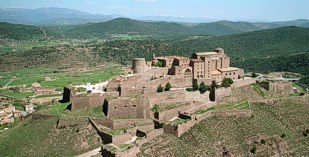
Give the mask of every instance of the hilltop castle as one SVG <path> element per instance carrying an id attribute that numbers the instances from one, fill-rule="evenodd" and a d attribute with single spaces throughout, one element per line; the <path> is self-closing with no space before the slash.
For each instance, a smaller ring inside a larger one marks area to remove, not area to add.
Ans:
<path id="1" fill-rule="evenodd" d="M 153 57 L 152 61 L 146 63 L 144 59 L 141 58 L 133 60 L 133 64 L 132 69 L 134 73 L 142 73 L 146 72 L 149 67 L 154 66 L 159 66 L 164 68 L 168 68 L 168 72 L 167 74 L 176 76 L 178 78 L 190 78 L 199 82 L 204 82 L 209 85 L 214 79 L 217 82 L 221 82 L 223 78 L 230 78 L 234 80 L 242 78 L 245 70 L 233 67 L 230 67 L 230 58 L 224 53 L 224 49 L 220 48 L 216 48 L 213 52 L 201 52 L 192 54 L 191 59 L 187 57 L 173 56 Z"/>
<path id="2" fill-rule="evenodd" d="M 103 156 L 116 156 L 120 157 L 135 156 L 140 150 L 141 145 L 150 141 L 165 133 L 179 137 L 195 125 L 204 119 L 214 116 L 226 116 L 251 117 L 250 101 L 234 104 L 234 99 L 230 105 L 221 103 L 225 97 L 232 95 L 232 88 L 237 90 L 240 87 L 249 85 L 248 89 L 252 89 L 251 85 L 257 82 L 259 78 L 243 78 L 244 70 L 230 66 L 230 59 L 224 52 L 223 48 L 218 48 L 211 52 L 206 52 L 194 53 L 191 58 L 176 56 L 153 57 L 152 61 L 147 61 L 143 58 L 134 58 L 132 62 L 132 67 L 124 68 L 125 72 L 124 75 L 114 77 L 107 81 L 105 90 L 98 93 L 93 92 L 87 93 L 79 91 L 76 87 L 72 87 L 64 88 L 63 97 L 63 102 L 71 102 L 70 110 L 76 110 L 87 109 L 102 106 L 102 118 L 89 118 L 89 122 L 97 132 L 102 141 L 102 151 Z M 279 92 L 284 95 L 294 94 L 291 82 L 261 82 L 260 85 L 271 91 Z M 213 86 L 203 91 L 202 83 L 211 84 L 214 80 L 219 84 L 225 78 L 230 78 L 234 81 L 228 86 Z M 295 100 L 309 103 L 307 98 L 297 97 Z M 199 85 L 200 89 L 193 89 L 196 81 Z M 60 126 L 67 123 L 58 122 L 58 127 Z M 121 148 L 122 144 L 129 145 L 125 148 Z M 69 122 L 70 125 L 79 122 Z M 241 97 L 248 93 L 241 93 Z M 161 87 L 166 89 L 158 90 Z M 170 85 L 167 91 L 167 85 Z M 264 96 L 260 97 L 264 100 Z"/>

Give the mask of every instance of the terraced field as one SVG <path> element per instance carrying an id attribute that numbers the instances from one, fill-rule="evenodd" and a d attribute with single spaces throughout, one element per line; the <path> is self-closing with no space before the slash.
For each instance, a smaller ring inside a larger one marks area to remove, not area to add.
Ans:
<path id="1" fill-rule="evenodd" d="M 251 106 L 253 113 L 252 117 L 248 118 L 224 117 L 214 117 L 206 119 L 196 125 L 190 130 L 184 134 L 178 139 L 170 135 L 163 135 L 149 143 L 144 144 L 142 147 L 143 152 L 138 155 L 146 154 L 150 156 L 221 156 L 224 154 L 228 154 L 238 156 L 252 156 L 250 155 L 264 156 L 279 155 L 286 156 L 290 155 L 295 156 L 309 156 L 309 137 L 305 132 L 309 127 L 309 105 L 290 101 L 285 101 L 273 104 L 257 103 L 252 103 Z M 255 155 L 251 152 L 254 147 L 256 148 Z"/>

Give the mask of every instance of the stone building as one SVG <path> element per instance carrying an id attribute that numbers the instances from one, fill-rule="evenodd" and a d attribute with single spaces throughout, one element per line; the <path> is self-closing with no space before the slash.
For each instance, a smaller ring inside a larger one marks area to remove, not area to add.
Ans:
<path id="1" fill-rule="evenodd" d="M 9 123 L 14 123 L 14 113 L 16 110 L 15 111 L 15 106 L 6 104 L 2 105 L 0 107 L 0 125 L 1 125 Z"/>
<path id="2" fill-rule="evenodd" d="M 169 67 L 169 74 L 177 77 L 188 78 L 209 84 L 214 80 L 219 83 L 224 78 L 230 78 L 234 80 L 242 78 L 245 70 L 233 67 L 230 67 L 230 58 L 224 53 L 224 49 L 220 48 L 216 48 L 213 52 L 201 52 L 192 54 L 192 59 L 186 57 L 172 56 L 158 57 L 154 57 L 152 61 L 153 65 L 157 65 L 157 62 L 161 62 L 163 67 Z"/>
<path id="3" fill-rule="evenodd" d="M 30 113 L 34 112 L 33 105 L 34 104 L 28 104 L 30 105 L 25 105 L 23 106 L 24 110 L 25 111 L 29 113 Z"/>

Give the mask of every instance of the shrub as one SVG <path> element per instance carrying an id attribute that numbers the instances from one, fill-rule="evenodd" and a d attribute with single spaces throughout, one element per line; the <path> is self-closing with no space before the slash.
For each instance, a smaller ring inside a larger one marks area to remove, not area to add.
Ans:
<path id="1" fill-rule="evenodd" d="M 208 89 L 209 91 L 209 87 L 207 86 L 206 85 L 203 81 L 200 85 L 199 90 L 201 93 L 205 93 Z"/>
<path id="2" fill-rule="evenodd" d="M 158 94 L 159 92 L 163 92 L 164 89 L 161 84 L 160 84 L 157 89 Z"/>
<path id="3" fill-rule="evenodd" d="M 194 81 L 192 87 L 194 92 L 195 91 L 199 89 L 199 86 L 196 81 Z"/>
<path id="4" fill-rule="evenodd" d="M 232 79 L 230 78 L 224 78 L 222 81 L 221 86 L 226 87 L 230 87 L 230 85 L 234 83 Z"/>
<path id="5" fill-rule="evenodd" d="M 156 112 L 158 112 L 160 109 L 159 105 L 155 104 L 151 109 L 151 111 Z"/>
<path id="6" fill-rule="evenodd" d="M 172 87 L 170 83 L 168 82 L 165 86 L 165 90 L 164 88 L 165 91 L 169 91 Z"/>
<path id="7" fill-rule="evenodd" d="M 284 133 L 279 137 L 284 138 L 286 137 L 286 134 Z"/>
<path id="8" fill-rule="evenodd" d="M 261 143 L 265 145 L 266 143 L 267 142 L 263 139 L 261 139 Z"/>
<path id="9" fill-rule="evenodd" d="M 254 78 L 258 77 L 258 75 L 254 72 L 253 72 L 251 77 Z"/>
<path id="10" fill-rule="evenodd" d="M 255 154 L 256 152 L 256 146 L 254 145 L 250 150 L 251 153 Z"/>

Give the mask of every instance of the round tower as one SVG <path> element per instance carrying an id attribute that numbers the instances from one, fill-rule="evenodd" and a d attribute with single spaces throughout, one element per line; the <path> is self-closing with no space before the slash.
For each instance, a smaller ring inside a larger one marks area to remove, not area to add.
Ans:
<path id="1" fill-rule="evenodd" d="M 132 64 L 132 69 L 134 73 L 141 73 L 146 72 L 148 68 L 146 64 L 146 62 L 144 58 L 134 58 Z"/>

